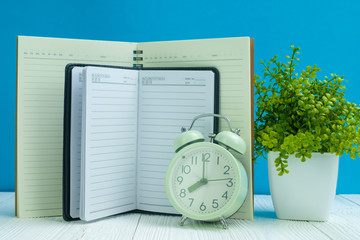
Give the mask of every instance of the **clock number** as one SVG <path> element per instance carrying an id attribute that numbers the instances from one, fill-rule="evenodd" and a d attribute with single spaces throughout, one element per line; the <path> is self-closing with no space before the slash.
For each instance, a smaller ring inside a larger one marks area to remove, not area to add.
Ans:
<path id="1" fill-rule="evenodd" d="M 189 198 L 190 202 L 191 201 L 189 206 L 191 207 L 194 201 L 194 198 Z"/>
<path id="2" fill-rule="evenodd" d="M 226 190 L 225 192 L 222 196 L 222 198 L 228 199 L 228 192 Z"/>
<path id="3" fill-rule="evenodd" d="M 220 159 L 219 155 L 217 158 L 217 165 L 219 165 Z"/>
<path id="4" fill-rule="evenodd" d="M 183 181 L 183 177 L 182 176 L 178 176 L 177 179 L 177 180 L 179 184 L 180 185 Z"/>
<path id="5" fill-rule="evenodd" d="M 202 202 L 200 206 L 200 210 L 203 211 L 207 210 L 206 209 L 206 205 L 205 207 L 204 202 Z"/>
<path id="6" fill-rule="evenodd" d="M 187 174 L 189 174 L 191 171 L 191 167 L 188 165 L 182 165 L 182 173 Z"/>
<path id="7" fill-rule="evenodd" d="M 218 199 L 213 199 L 212 207 L 214 208 L 218 208 L 219 204 L 218 203 Z"/>
<path id="8" fill-rule="evenodd" d="M 229 178 L 229 180 L 227 184 L 225 184 L 229 187 L 232 187 L 233 185 L 233 181 L 232 183 L 233 178 Z"/>
<path id="9" fill-rule="evenodd" d="M 197 161 L 198 157 L 194 157 L 193 155 L 191 162 L 192 165 L 197 165 Z"/>
<path id="10" fill-rule="evenodd" d="M 186 195 L 186 190 L 185 189 L 181 189 L 180 194 L 179 194 L 181 198 L 184 198 Z"/>
<path id="11" fill-rule="evenodd" d="M 205 162 L 211 162 L 209 160 L 211 156 L 210 153 L 202 153 L 202 161 Z"/>
<path id="12" fill-rule="evenodd" d="M 226 169 L 224 173 L 225 175 L 229 175 L 229 172 L 230 168 L 227 164 L 226 166 L 225 164 L 224 169 Z"/>

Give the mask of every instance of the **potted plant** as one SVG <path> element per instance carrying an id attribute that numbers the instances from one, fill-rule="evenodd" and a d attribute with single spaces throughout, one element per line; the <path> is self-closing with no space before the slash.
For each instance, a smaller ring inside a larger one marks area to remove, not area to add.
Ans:
<path id="1" fill-rule="evenodd" d="M 360 156 L 360 135 L 358 131 L 360 124 L 360 108 L 344 99 L 345 89 L 343 77 L 333 74 L 323 80 L 317 79 L 317 74 L 320 70 L 316 65 L 307 67 L 299 73 L 295 73 L 295 67 L 300 60 L 297 58 L 299 48 L 291 46 L 292 50 L 292 56 L 284 56 L 289 60 L 285 63 L 280 62 L 276 56 L 266 63 L 262 60 L 264 80 L 255 74 L 256 115 L 255 128 L 255 158 L 267 155 L 270 189 L 276 213 L 279 219 L 285 219 L 326 221 L 328 217 L 332 203 L 335 197 L 339 157 L 344 153 L 355 159 L 357 155 Z"/>

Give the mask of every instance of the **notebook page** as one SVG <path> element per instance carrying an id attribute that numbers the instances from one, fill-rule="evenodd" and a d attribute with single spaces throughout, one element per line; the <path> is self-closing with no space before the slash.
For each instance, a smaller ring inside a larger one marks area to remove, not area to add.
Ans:
<path id="1" fill-rule="evenodd" d="M 71 111 L 70 146 L 70 211 L 70 216 L 73 218 L 79 218 L 80 200 L 80 181 L 81 147 L 81 134 L 82 112 L 82 95 L 83 81 L 84 83 L 82 72 L 84 67 L 75 67 L 72 69 L 71 96 Z"/>
<path id="2" fill-rule="evenodd" d="M 252 114 L 251 110 L 252 106 L 251 95 L 252 90 L 251 83 L 251 64 L 250 38 L 246 37 L 241 37 L 237 38 L 210 39 L 178 41 L 138 43 L 138 49 L 143 51 L 143 67 L 205 67 L 216 67 L 220 73 L 220 113 L 228 117 L 231 121 L 233 127 L 239 128 L 241 137 L 245 140 L 248 152 L 240 159 L 247 171 L 248 178 L 252 180 Z M 245 212 L 240 212 L 234 215 L 236 218 L 253 219 L 253 188 L 252 181 L 250 180 L 248 196 L 244 204 L 242 209 L 250 209 Z M 227 123 L 220 121 L 220 130 L 228 130 Z"/>
<path id="3" fill-rule="evenodd" d="M 135 70 L 91 67 L 86 67 L 84 71 L 85 73 L 85 83 L 83 91 L 83 120 L 81 172 L 80 218 L 87 221 L 135 209 L 136 205 L 136 171 L 137 127 L 138 81 L 138 72 Z"/>
<path id="4" fill-rule="evenodd" d="M 181 132 L 181 127 L 189 127 L 194 117 L 200 114 L 214 112 L 214 73 L 210 71 L 151 71 L 141 70 L 139 82 L 140 86 L 139 101 L 138 159 L 137 180 L 138 178 L 137 208 L 143 210 L 170 213 L 177 213 L 167 198 L 165 188 L 165 178 L 167 166 L 175 154 L 173 147 L 174 140 Z M 197 121 L 193 128 L 202 132 L 206 136 L 213 131 L 213 118 L 205 118 Z"/>
<path id="5" fill-rule="evenodd" d="M 62 214 L 62 165 L 64 84 L 64 66 L 70 62 L 97 63 L 112 65 L 132 66 L 132 54 L 135 44 L 129 43 L 48 38 L 28 37 L 18 36 L 17 65 L 17 98 L 16 121 L 16 216 L 21 217 L 53 216 Z"/>

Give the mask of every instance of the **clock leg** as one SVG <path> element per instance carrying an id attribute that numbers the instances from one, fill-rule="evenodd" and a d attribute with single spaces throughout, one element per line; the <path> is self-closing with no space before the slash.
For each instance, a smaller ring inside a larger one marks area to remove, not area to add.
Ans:
<path id="1" fill-rule="evenodd" d="M 181 219 L 179 223 L 180 226 L 183 226 L 185 222 L 188 218 L 189 217 L 187 217 L 183 215 L 182 215 Z"/>
<path id="2" fill-rule="evenodd" d="M 222 224 L 224 229 L 227 229 L 228 227 L 228 225 L 226 220 L 223 216 L 222 218 L 221 216 L 220 221 Z"/>

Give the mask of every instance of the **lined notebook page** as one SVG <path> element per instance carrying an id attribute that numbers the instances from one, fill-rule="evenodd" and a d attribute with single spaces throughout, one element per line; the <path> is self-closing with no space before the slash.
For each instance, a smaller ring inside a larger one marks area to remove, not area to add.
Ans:
<path id="1" fill-rule="evenodd" d="M 252 105 L 251 96 L 251 64 L 250 38 L 245 37 L 239 38 L 209 39 L 197 40 L 177 41 L 142 43 L 138 43 L 138 49 L 143 51 L 143 62 L 144 67 L 190 67 L 201 67 L 205 66 L 216 67 L 220 73 L 220 113 L 226 116 L 231 120 L 233 127 L 240 128 L 240 134 L 245 141 L 247 146 L 247 151 L 245 155 L 241 157 L 241 161 L 246 169 L 249 179 L 252 179 L 252 143 L 251 139 L 252 121 L 252 114 L 251 109 Z M 235 214 L 235 217 L 249 219 L 253 219 L 253 202 L 252 181 L 249 181 L 249 190 L 248 197 L 244 203 L 245 209 L 249 209 L 249 211 Z M 229 130 L 225 122 L 220 121 L 220 130 Z"/>
<path id="2" fill-rule="evenodd" d="M 138 209 L 152 211 L 170 213 L 177 213 L 167 198 L 165 190 L 165 178 L 167 166 L 175 154 L 173 147 L 174 140 L 181 132 L 181 127 L 189 127 L 193 118 L 198 115 L 204 113 L 212 113 L 214 109 L 214 73 L 211 71 L 148 71 L 142 70 L 140 73 L 139 112 L 138 155 L 138 166 L 137 177 L 138 181 L 137 194 Z M 198 121 L 193 128 L 200 131 L 206 136 L 213 131 L 213 123 L 212 118 L 205 118 Z"/>
<path id="3" fill-rule="evenodd" d="M 47 38 L 27 37 L 19 36 L 18 40 L 17 63 L 17 99 L 16 122 L 16 216 L 21 217 L 53 216 L 62 214 L 62 164 L 63 118 L 64 88 L 64 73 L 65 65 L 70 62 L 92 63 L 113 65 L 132 66 L 132 54 L 135 44 L 129 43 Z"/>
<path id="4" fill-rule="evenodd" d="M 79 218 L 80 200 L 80 180 L 81 158 L 81 135 L 82 113 L 82 103 L 83 77 L 83 67 L 75 67 L 72 69 L 71 86 L 71 108 L 70 149 L 70 214 L 71 218 Z"/>
<path id="5" fill-rule="evenodd" d="M 83 90 L 83 120 L 82 124 L 83 128 L 82 140 L 81 179 L 81 192 L 80 197 L 81 199 L 80 218 L 87 221 L 135 209 L 136 207 L 136 190 L 137 124 L 138 84 L 138 71 L 133 70 L 91 67 L 86 67 L 84 71 L 85 73 L 85 86 Z"/>

